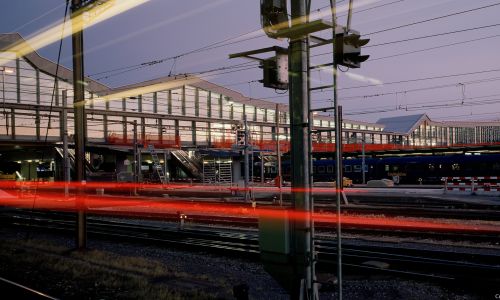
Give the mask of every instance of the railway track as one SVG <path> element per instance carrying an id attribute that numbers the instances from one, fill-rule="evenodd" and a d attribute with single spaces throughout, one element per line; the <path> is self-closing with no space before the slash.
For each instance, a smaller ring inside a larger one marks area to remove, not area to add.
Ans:
<path id="1" fill-rule="evenodd" d="M 492 245 L 500 245 L 500 238 L 497 232 L 453 231 L 443 230 L 438 228 L 434 229 L 418 228 L 410 228 L 406 226 L 397 227 L 381 225 L 375 225 L 371 226 L 367 225 L 350 223 L 341 225 L 343 233 L 353 235 L 358 238 L 375 238 L 379 237 L 399 239 L 403 238 L 407 240 L 415 239 L 422 240 L 426 239 L 438 242 L 457 242 L 480 243 Z M 206 225 L 212 228 L 240 228 L 258 229 L 258 219 L 255 217 L 241 217 L 214 215 L 216 216 L 189 214 L 184 221 L 187 227 L 199 225 Z M 121 219 L 152 220 L 159 220 L 165 222 L 180 223 L 179 214 L 151 213 L 135 213 L 128 214 L 125 212 L 115 213 L 106 212 L 105 216 L 115 216 Z M 16 210 L 14 214 L 14 218 L 22 218 L 31 222 L 38 218 L 47 219 L 47 212 L 43 211 L 36 211 Z M 336 229 L 335 224 L 327 222 L 318 221 L 314 223 L 316 231 L 320 233 L 333 233 Z M 59 222 L 66 222 L 71 225 L 74 221 L 74 216 L 69 213 L 51 211 L 51 215 L 55 216 Z"/>
<path id="2" fill-rule="evenodd" d="M 485 284 L 498 284 L 500 280 L 500 254 L 479 253 L 462 250 L 427 249 L 417 246 L 411 246 L 392 243 L 374 243 L 360 242 L 353 240 L 343 240 L 343 266 L 354 273 L 360 270 L 396 274 L 407 276 L 452 281 L 456 280 L 460 281 L 473 280 Z M 109 240 L 113 240 L 142 243 L 165 244 L 186 249 L 218 252 L 227 255 L 243 256 L 252 259 L 259 259 L 258 231 L 254 230 L 219 228 L 199 226 L 181 229 L 178 224 L 174 224 L 162 222 L 151 222 L 142 223 L 138 221 L 110 220 L 92 217 L 88 221 L 88 233 L 90 238 L 100 237 Z M 70 234 L 74 233 L 75 223 L 72 216 L 59 213 L 57 217 L 53 215 L 40 215 L 30 218 L 25 216 L 7 217 L 3 216 L 1 220 L 4 226 L 44 231 L 48 230 L 61 232 Z M 336 263 L 336 241 L 319 235 L 315 242 L 318 255 L 318 269 L 331 269 Z"/>

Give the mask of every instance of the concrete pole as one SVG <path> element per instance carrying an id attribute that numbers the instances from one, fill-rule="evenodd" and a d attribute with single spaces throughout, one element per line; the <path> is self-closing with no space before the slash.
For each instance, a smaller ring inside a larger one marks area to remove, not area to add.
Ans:
<path id="1" fill-rule="evenodd" d="M 82 185 L 85 181 L 85 147 L 86 133 L 84 87 L 84 77 L 83 32 L 74 21 L 72 16 L 72 28 L 74 32 L 72 36 L 73 66 L 74 109 L 75 143 L 75 162 L 76 182 Z M 85 249 L 87 242 L 86 215 L 85 209 L 79 208 L 77 215 L 77 249 Z M 72 15 L 75 15 L 81 4 L 81 0 L 72 0 Z M 82 200 L 83 194 L 80 190 L 77 194 L 77 199 Z M 82 201 L 80 204 L 84 204 Z"/>
<path id="2" fill-rule="evenodd" d="M 293 285 L 295 289 L 291 292 L 292 299 L 317 299 L 317 293 L 315 279 L 314 260 L 312 260 L 314 250 L 310 243 L 312 235 L 311 220 L 311 203 L 309 191 L 311 187 L 310 180 L 309 130 L 309 122 L 308 71 L 308 39 L 304 35 L 301 39 L 291 40 L 289 50 L 289 80 L 291 127 L 291 163 L 292 168 L 291 177 L 293 208 L 300 217 L 291 221 L 292 234 L 291 239 L 291 248 L 294 265 L 293 275 L 294 279 Z M 291 11 L 292 27 L 306 23 L 307 9 L 306 0 L 291 1 Z"/>

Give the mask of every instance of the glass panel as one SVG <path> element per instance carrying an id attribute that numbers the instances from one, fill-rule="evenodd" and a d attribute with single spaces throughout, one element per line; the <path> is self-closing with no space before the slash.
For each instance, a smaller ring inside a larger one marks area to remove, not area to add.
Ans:
<path id="1" fill-rule="evenodd" d="M 111 144 L 112 143 L 123 141 L 124 138 L 123 133 L 123 126 L 122 117 L 110 116 L 109 115 L 107 119 L 108 140 Z"/>
<path id="2" fill-rule="evenodd" d="M 150 94 L 146 94 L 142 95 L 142 112 L 149 113 L 153 113 L 154 111 L 154 97 L 153 93 L 148 93 Z"/>
<path id="3" fill-rule="evenodd" d="M 185 91 L 186 95 L 186 99 L 185 103 L 186 107 L 186 115 L 191 116 L 195 116 L 195 97 L 196 89 L 192 87 L 188 86 L 186 86 Z"/>
<path id="4" fill-rule="evenodd" d="M 202 117 L 207 117 L 208 115 L 208 92 L 203 90 L 199 90 L 199 116 Z"/>
<path id="5" fill-rule="evenodd" d="M 157 92 L 157 103 L 158 113 L 164 114 L 168 114 L 168 91 L 163 91 L 161 92 Z"/>
<path id="6" fill-rule="evenodd" d="M 24 110 L 15 110 L 16 126 L 15 130 L 16 132 L 16 136 L 28 136 L 35 140 L 36 134 L 36 130 L 35 115 L 34 111 Z"/>
<path id="7" fill-rule="evenodd" d="M 181 115 L 182 113 L 182 89 L 174 89 L 176 90 L 172 90 L 172 114 L 175 115 Z"/>
<path id="8" fill-rule="evenodd" d="M 238 120 L 243 120 L 243 105 L 239 103 L 233 103 L 233 119 Z"/>
<path id="9" fill-rule="evenodd" d="M 126 98 L 126 111 L 131 112 L 137 112 L 139 111 L 139 107 L 138 103 L 139 101 L 139 97 L 135 96 L 137 97 L 134 97 Z"/>
<path id="10" fill-rule="evenodd" d="M 181 140 L 187 142 L 188 144 L 192 144 L 192 125 L 190 121 L 179 121 L 179 132 Z"/>
<path id="11" fill-rule="evenodd" d="M 211 96 L 212 118 L 219 118 L 220 114 L 220 108 L 219 104 L 220 94 L 214 93 L 212 91 Z"/>
<path id="12" fill-rule="evenodd" d="M 98 115 L 92 114 L 94 115 L 87 115 L 87 134 L 89 139 L 98 139 L 100 140 L 104 138 L 104 128 L 103 117 L 102 115 Z"/>
<path id="13" fill-rule="evenodd" d="M 208 138 L 207 123 L 205 122 L 196 122 L 196 140 L 197 144 L 199 144 L 203 145 L 207 144 Z"/>

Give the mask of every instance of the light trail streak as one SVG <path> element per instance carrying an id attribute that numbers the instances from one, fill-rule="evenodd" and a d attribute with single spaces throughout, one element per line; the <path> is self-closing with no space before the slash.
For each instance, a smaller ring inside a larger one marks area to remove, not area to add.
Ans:
<path id="1" fill-rule="evenodd" d="M 71 18 L 73 26 L 71 30 L 64 30 L 62 37 L 65 38 L 77 32 L 84 30 L 109 19 L 136 7 L 150 1 L 151 0 L 121 0 L 117 1 L 113 0 L 109 0 L 101 4 L 93 7 L 87 11 L 73 16 Z M 3 51 L 8 52 L 15 52 L 18 57 L 24 56 L 32 52 L 45 47 L 57 41 L 61 38 L 61 33 L 63 30 L 63 24 L 58 24 L 56 23 L 41 30 L 27 38 L 26 41 L 19 41 Z M 6 61 L 1 61 L 0 65 L 6 64 Z"/>
<path id="2" fill-rule="evenodd" d="M 28 189 L 23 190 L 19 189 L 6 192 L 11 196 L 0 198 L 0 205 L 4 206 L 29 209 L 55 210 L 72 212 L 82 210 L 92 213 L 105 214 L 121 214 L 130 216 L 147 214 L 160 216 L 176 214 L 180 212 L 187 215 L 202 215 L 208 217 L 240 217 L 256 219 L 260 217 L 279 219 L 286 215 L 290 221 L 300 221 L 307 219 L 309 212 L 289 209 L 281 207 L 271 208 L 262 207 L 253 209 L 249 204 L 233 203 L 235 204 L 225 203 L 187 202 L 181 199 L 157 198 L 142 196 L 121 196 L 88 194 L 81 196 L 70 195 L 65 197 L 62 191 L 53 191 L 37 190 L 36 194 L 30 194 Z M 342 225 L 355 228 L 374 229 L 424 231 L 467 233 L 489 233 L 500 234 L 500 226 L 494 224 L 460 223 L 445 221 L 420 219 L 422 220 L 390 218 L 383 216 L 362 216 L 342 215 Z M 335 226 L 337 218 L 335 213 L 313 213 L 312 217 L 315 222 L 328 225 Z"/>
<path id="3" fill-rule="evenodd" d="M 235 192 L 242 192 L 247 190 L 242 187 L 226 187 L 222 188 L 217 186 L 209 185 L 172 184 L 153 184 L 110 182 L 88 182 L 84 183 L 76 182 L 31 182 L 9 181 L 0 181 L 0 189 L 11 190 L 48 190 L 46 191 L 62 189 L 66 187 L 73 189 L 103 189 L 115 191 L 126 191 L 132 189 L 154 189 L 161 191 L 189 190 L 195 192 L 199 191 L 208 192 L 213 192 L 217 193 L 224 191 L 228 193 Z M 281 191 L 285 193 L 298 192 L 306 193 L 310 191 L 316 194 L 329 194 L 336 193 L 332 183 L 332 187 L 315 187 L 310 189 L 285 187 Z M 250 187 L 247 189 L 256 194 L 261 193 L 279 193 L 278 187 Z M 349 189 L 353 193 L 366 193 L 367 191 L 360 189 Z"/>

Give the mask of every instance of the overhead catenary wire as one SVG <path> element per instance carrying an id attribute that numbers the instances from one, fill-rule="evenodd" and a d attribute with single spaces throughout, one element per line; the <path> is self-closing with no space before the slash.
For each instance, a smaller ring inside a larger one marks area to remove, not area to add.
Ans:
<path id="1" fill-rule="evenodd" d="M 459 15 L 476 11 L 500 5 L 500 3 L 497 2 L 492 4 L 461 11 L 449 14 L 431 18 L 414 22 L 409 23 L 380 30 L 371 32 L 364 34 L 366 36 L 373 35 L 398 29 L 425 23 L 450 17 Z"/>
<path id="2" fill-rule="evenodd" d="M 258 28 L 257 29 L 235 36 L 228 38 L 218 42 L 212 43 L 208 45 L 189 51 L 172 56 L 148 61 L 141 63 L 113 69 L 89 74 L 86 76 L 92 77 L 98 75 L 117 72 L 118 71 L 124 71 L 115 75 L 103 76 L 95 80 L 100 80 L 104 79 L 129 72 L 138 70 L 144 68 L 163 63 L 167 61 L 177 59 L 191 54 L 198 53 L 219 48 L 238 43 L 244 42 L 261 37 L 265 37 L 265 33 L 261 32 L 256 36 L 248 38 L 233 42 L 228 42 L 234 40 L 253 33 L 259 32 L 262 29 Z M 392 2 L 361 10 L 352 13 L 358 13 L 391 5 L 404 1 L 404 0 L 391 1 Z M 318 9 L 320 10 L 330 6 L 325 7 Z M 342 0 L 341 2 L 346 0 Z"/>

